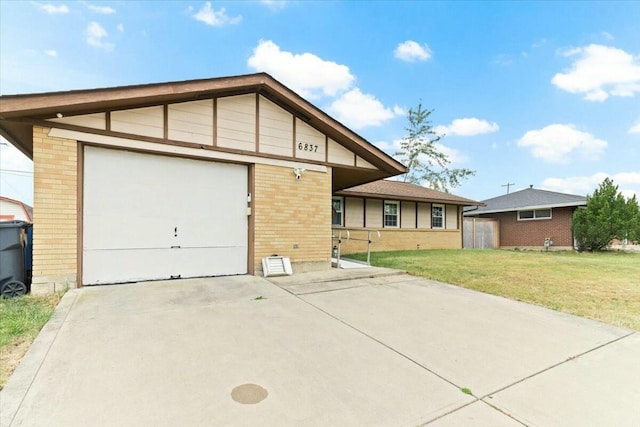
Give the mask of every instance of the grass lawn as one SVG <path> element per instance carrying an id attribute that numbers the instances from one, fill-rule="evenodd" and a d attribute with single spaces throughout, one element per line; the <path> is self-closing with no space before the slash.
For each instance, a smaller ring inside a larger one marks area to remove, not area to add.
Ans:
<path id="1" fill-rule="evenodd" d="M 38 296 L 29 295 L 22 297 L 10 299 L 0 299 L 0 389 L 2 389 L 5 383 L 41 329 L 51 316 L 63 293 L 59 292 L 55 294 Z"/>
<path id="2" fill-rule="evenodd" d="M 640 330 L 640 254 L 615 252 L 591 253 L 515 251 L 493 250 L 422 250 L 414 251 L 379 252 L 371 254 L 371 265 L 405 270 L 411 274 L 460 286 L 467 288 L 539 305 L 560 311 L 598 320 L 619 326 Z M 366 254 L 344 255 L 350 258 L 365 260 Z"/>

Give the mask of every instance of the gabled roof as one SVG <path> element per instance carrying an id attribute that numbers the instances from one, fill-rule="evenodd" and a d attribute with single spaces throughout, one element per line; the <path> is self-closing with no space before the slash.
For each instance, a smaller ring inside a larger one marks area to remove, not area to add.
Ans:
<path id="1" fill-rule="evenodd" d="M 52 127 L 61 125 L 44 121 L 60 115 L 68 116 L 134 108 L 219 97 L 252 93 L 259 93 L 292 113 L 376 167 L 379 171 L 371 174 L 371 178 L 359 180 L 359 182 L 391 176 L 406 172 L 404 165 L 394 159 L 266 73 L 253 74 L 207 79 L 93 89 L 46 93 L 0 96 L 0 133 L 31 159 L 33 155 L 32 138 L 32 125 L 37 124 Z M 342 180 L 348 182 L 347 176 Z"/>
<path id="2" fill-rule="evenodd" d="M 442 192 L 414 184 L 397 181 L 385 180 L 379 180 L 336 192 L 335 195 L 398 200 L 411 201 L 443 203 L 468 206 L 468 205 L 477 206 L 483 203 L 476 201 L 457 196 L 449 193 Z"/>
<path id="3" fill-rule="evenodd" d="M 483 201 L 485 206 L 469 210 L 464 213 L 465 216 L 472 216 L 484 214 L 536 209 L 545 209 L 561 207 L 586 206 L 586 197 L 582 196 L 536 189 L 530 187 L 522 190 L 489 199 Z"/>

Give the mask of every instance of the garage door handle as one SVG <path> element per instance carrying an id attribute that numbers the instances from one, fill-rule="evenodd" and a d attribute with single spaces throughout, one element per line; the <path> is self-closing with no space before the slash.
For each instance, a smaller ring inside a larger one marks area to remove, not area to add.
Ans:
<path id="1" fill-rule="evenodd" d="M 181 248 L 181 246 L 171 246 L 172 250 L 174 248 Z"/>

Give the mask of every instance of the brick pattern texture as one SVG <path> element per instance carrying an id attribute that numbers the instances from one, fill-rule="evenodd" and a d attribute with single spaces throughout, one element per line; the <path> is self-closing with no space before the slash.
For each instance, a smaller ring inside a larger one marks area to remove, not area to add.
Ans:
<path id="1" fill-rule="evenodd" d="M 256 164 L 254 171 L 255 182 L 253 211 L 255 224 L 255 236 L 254 257 L 256 269 L 260 269 L 263 257 L 274 255 L 289 257 L 293 263 L 319 263 L 326 268 L 330 267 L 331 245 L 331 169 L 326 173 L 310 171 L 305 171 L 300 180 L 296 180 L 291 168 Z"/>
<path id="2" fill-rule="evenodd" d="M 50 292 L 67 286 L 75 288 L 77 268 L 77 202 L 78 188 L 77 165 L 77 144 L 75 140 L 48 137 L 49 128 L 34 126 L 33 131 L 34 193 L 33 264 L 33 276 L 32 293 Z"/>
<path id="3" fill-rule="evenodd" d="M 379 229 L 380 233 L 380 240 L 371 244 L 371 252 L 384 251 L 405 250 L 428 249 L 458 249 L 462 248 L 462 237 L 461 230 L 408 229 Z M 367 232 L 363 229 L 355 229 L 350 228 L 350 237 L 355 240 L 343 241 L 341 245 L 341 253 L 358 253 L 367 251 L 367 242 L 362 240 L 367 240 Z M 339 229 L 335 229 L 333 234 L 337 236 Z M 372 233 L 372 239 L 375 240 L 377 236 Z M 335 246 L 338 240 L 334 240 Z"/>
<path id="4" fill-rule="evenodd" d="M 565 208 L 552 208 L 552 219 L 529 220 L 521 221 L 517 221 L 517 212 L 508 212 L 496 214 L 488 214 L 481 217 L 488 218 L 495 218 L 499 220 L 500 226 L 500 246 L 503 248 L 544 248 L 544 244 L 545 238 L 550 237 L 553 242 L 553 248 L 573 248 L 573 237 L 571 229 L 572 221 L 573 207 L 567 207 Z"/>

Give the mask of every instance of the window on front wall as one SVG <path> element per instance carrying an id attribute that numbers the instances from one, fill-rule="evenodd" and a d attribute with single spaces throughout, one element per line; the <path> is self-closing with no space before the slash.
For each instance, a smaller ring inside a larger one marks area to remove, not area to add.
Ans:
<path id="1" fill-rule="evenodd" d="M 445 214 L 444 205 L 439 205 L 433 204 L 432 207 L 431 224 L 432 228 L 437 229 L 441 229 L 445 227 L 444 214 Z"/>
<path id="2" fill-rule="evenodd" d="M 391 201 L 384 201 L 384 227 L 398 227 L 399 223 L 399 202 Z"/>
<path id="3" fill-rule="evenodd" d="M 549 219 L 552 217 L 551 213 L 551 209 L 541 209 L 539 210 L 528 210 L 518 211 L 518 220 L 528 220 Z"/>
<path id="4" fill-rule="evenodd" d="M 343 226 L 343 198 L 332 198 L 332 226 Z"/>

